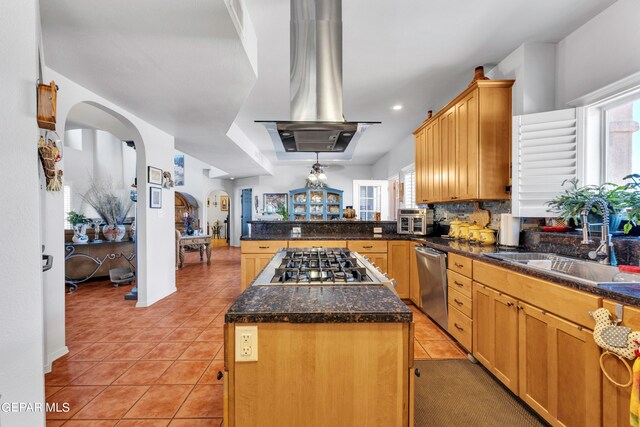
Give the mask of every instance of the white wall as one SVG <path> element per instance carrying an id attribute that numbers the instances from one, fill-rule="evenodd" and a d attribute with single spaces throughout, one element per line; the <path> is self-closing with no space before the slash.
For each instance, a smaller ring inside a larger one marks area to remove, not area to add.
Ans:
<path id="1" fill-rule="evenodd" d="M 124 124 L 134 137 L 136 145 L 138 187 L 137 250 L 138 306 L 145 307 L 175 292 L 175 239 L 173 223 L 174 217 L 174 198 L 172 190 L 163 190 L 163 209 L 149 209 L 149 186 L 146 178 L 148 165 L 173 170 L 174 137 L 149 124 L 132 114 L 54 71 L 44 67 L 44 81 L 55 80 L 59 86 L 57 111 L 58 133 L 63 135 L 66 118 L 73 106 L 83 102 L 89 102 L 111 114 Z M 65 340 L 65 297 L 64 274 L 64 236 L 63 232 L 64 214 L 62 193 L 41 191 L 42 212 L 46 213 L 42 222 L 42 240 L 57 261 L 52 269 L 44 275 L 45 327 L 45 369 L 49 368 L 52 361 L 66 353 Z M 60 164 L 64 171 L 65 158 Z"/>
<path id="2" fill-rule="evenodd" d="M 136 174 L 136 151 L 111 133 L 105 131 L 90 129 L 76 129 L 64 132 L 65 150 L 64 155 L 65 159 L 64 184 L 71 186 L 71 208 L 92 218 L 98 217 L 97 213 L 83 201 L 81 195 L 85 194 L 92 182 L 109 179 L 112 184 L 112 188 L 122 194 L 127 198 Z M 128 214 L 133 217 L 133 210 Z M 65 143 L 70 139 L 72 143 Z"/>
<path id="3" fill-rule="evenodd" d="M 3 0 L 0 18 L 0 56 L 4 64 L 0 67 L 0 99 L 5 100 L 0 105 L 0 142 L 4 156 L 3 171 L 8 182 L 2 186 L 3 218 L 0 228 L 3 243 L 0 247 L 0 267 L 2 271 L 0 311 L 0 402 L 44 402 L 43 365 L 43 298 L 40 238 L 34 227 L 40 222 L 39 199 L 39 163 L 37 155 L 37 132 L 35 87 L 37 76 L 36 50 L 37 46 L 37 2 L 33 0 Z M 0 424 L 4 427 L 23 426 L 27 427 L 44 426 L 44 412 L 10 413 L 0 412 Z M 21 224 L 30 224 L 28 228 L 16 226 L 16 220 Z M 60 257 L 53 261 L 60 264 Z"/>
<path id="4" fill-rule="evenodd" d="M 640 45 L 640 27 L 637 22 L 640 15 L 640 2 L 636 0 L 619 0 L 557 44 L 557 76 L 556 109 L 567 108 L 567 103 L 575 99 L 630 75 L 640 70 L 640 55 L 637 50 Z"/>
<path id="5" fill-rule="evenodd" d="M 488 78 L 495 79 L 511 79 L 515 80 L 512 90 L 512 109 L 513 115 L 520 115 L 552 110 L 555 104 L 555 95 L 556 43 L 543 43 L 529 42 L 521 45 L 504 59 L 495 67 L 486 73 Z"/>

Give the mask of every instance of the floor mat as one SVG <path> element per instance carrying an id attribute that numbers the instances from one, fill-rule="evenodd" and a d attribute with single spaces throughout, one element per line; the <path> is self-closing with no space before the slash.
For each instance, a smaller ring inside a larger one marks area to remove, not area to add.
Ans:
<path id="1" fill-rule="evenodd" d="M 507 426 L 511 427 L 524 426 L 546 426 L 547 424 L 529 412 L 527 408 L 506 390 L 479 365 L 465 360 L 429 360 L 415 362 L 415 367 L 421 371 L 421 376 L 415 379 L 415 427 L 441 427 L 462 426 L 485 427 Z"/>

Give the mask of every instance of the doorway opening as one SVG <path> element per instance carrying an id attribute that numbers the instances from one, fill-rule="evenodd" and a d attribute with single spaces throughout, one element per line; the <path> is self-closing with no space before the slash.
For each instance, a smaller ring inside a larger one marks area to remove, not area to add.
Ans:
<path id="1" fill-rule="evenodd" d="M 206 202 L 206 234 L 212 236 L 212 243 L 213 247 L 229 246 L 230 232 L 230 199 L 228 193 L 223 190 L 213 190 L 208 196 Z"/>
<path id="2" fill-rule="evenodd" d="M 137 153 L 134 141 L 117 136 L 107 130 L 81 123 L 77 116 L 81 117 L 86 108 L 72 109 L 68 116 L 64 136 L 65 161 L 63 194 L 64 198 L 65 238 L 65 283 L 70 293 L 81 287 L 100 280 L 99 286 L 132 286 L 125 299 L 137 299 L 136 278 L 137 269 L 136 218 L 137 185 L 136 174 Z"/>
<path id="3" fill-rule="evenodd" d="M 242 189 L 241 192 L 241 236 L 249 235 L 249 223 L 252 219 L 252 189 Z"/>

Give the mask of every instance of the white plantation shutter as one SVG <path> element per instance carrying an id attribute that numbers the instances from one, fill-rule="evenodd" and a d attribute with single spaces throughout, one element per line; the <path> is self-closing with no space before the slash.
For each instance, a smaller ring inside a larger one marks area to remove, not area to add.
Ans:
<path id="1" fill-rule="evenodd" d="M 406 172 L 404 176 L 404 208 L 416 208 L 415 185 L 415 170 L 411 170 L 410 172 Z"/>
<path id="2" fill-rule="evenodd" d="M 515 217 L 547 217 L 554 215 L 548 211 L 546 203 L 564 191 L 563 181 L 578 177 L 578 146 L 581 129 L 581 113 L 576 109 L 560 110 L 513 117 L 513 139 L 514 143 L 513 162 L 512 210 Z"/>

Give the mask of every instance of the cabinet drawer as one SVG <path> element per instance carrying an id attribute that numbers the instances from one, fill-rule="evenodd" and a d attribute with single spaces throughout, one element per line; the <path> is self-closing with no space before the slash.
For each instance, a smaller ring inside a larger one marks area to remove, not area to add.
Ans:
<path id="1" fill-rule="evenodd" d="M 466 296 L 460 292 L 456 289 L 449 287 L 448 291 L 448 304 L 456 308 L 465 315 L 470 318 L 472 318 L 472 299 Z"/>
<path id="2" fill-rule="evenodd" d="M 346 240 L 289 240 L 289 248 L 343 248 L 347 247 Z"/>
<path id="3" fill-rule="evenodd" d="M 266 253 L 276 253 L 279 249 L 283 248 L 287 248 L 287 241 L 283 240 L 265 240 L 261 241 L 241 241 L 241 253 L 251 253 L 255 254 Z"/>
<path id="4" fill-rule="evenodd" d="M 449 255 L 448 266 L 449 270 L 451 270 L 463 275 L 469 278 L 472 278 L 472 259 L 461 256 L 456 254 L 450 253 Z"/>
<path id="5" fill-rule="evenodd" d="M 448 331 L 463 347 L 469 351 L 472 351 L 472 320 L 466 316 L 452 305 L 449 305 L 448 322 Z"/>
<path id="6" fill-rule="evenodd" d="M 448 286 L 456 290 L 468 298 L 472 298 L 472 279 L 469 278 L 457 273 L 454 271 L 448 270 Z"/>
<path id="7" fill-rule="evenodd" d="M 361 253 L 387 253 L 387 240 L 357 240 L 355 241 L 348 241 L 347 246 L 349 250 L 354 251 Z"/>

